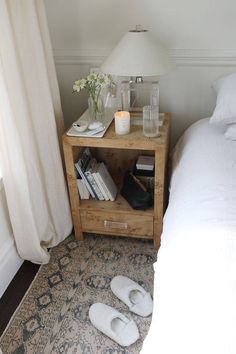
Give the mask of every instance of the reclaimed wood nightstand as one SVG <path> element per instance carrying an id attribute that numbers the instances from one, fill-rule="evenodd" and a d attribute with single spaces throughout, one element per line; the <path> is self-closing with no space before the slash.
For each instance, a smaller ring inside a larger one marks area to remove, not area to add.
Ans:
<path id="1" fill-rule="evenodd" d="M 162 229 L 162 222 L 164 210 L 164 202 L 166 169 L 168 154 L 170 126 L 170 113 L 162 113 L 163 124 L 160 128 L 160 136 L 156 138 L 147 138 L 143 136 L 141 125 L 131 125 L 131 129 L 130 134 L 119 136 L 115 135 L 114 120 L 106 132 L 103 138 L 79 137 L 63 136 L 63 145 L 69 193 L 75 236 L 79 240 L 83 240 L 83 232 L 85 232 L 152 239 L 154 243 L 154 247 L 158 248 L 160 244 L 160 237 Z M 89 147 L 92 153 L 97 159 L 106 163 L 111 174 L 119 190 L 122 184 L 124 172 L 132 168 L 135 161 L 139 155 L 150 155 L 155 156 L 154 197 L 154 203 L 153 207 L 144 211 L 132 209 L 125 199 L 118 193 L 117 197 L 115 201 L 100 201 L 92 199 L 86 200 L 80 200 L 78 191 L 74 164 L 78 159 L 85 147 Z"/>

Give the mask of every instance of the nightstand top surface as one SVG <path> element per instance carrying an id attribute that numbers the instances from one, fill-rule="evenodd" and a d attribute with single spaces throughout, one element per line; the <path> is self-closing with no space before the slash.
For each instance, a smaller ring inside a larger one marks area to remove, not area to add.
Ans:
<path id="1" fill-rule="evenodd" d="M 168 140 L 168 136 L 170 127 L 170 113 L 162 113 L 163 125 L 159 128 L 160 136 L 156 138 L 148 138 L 143 136 L 142 125 L 133 125 L 131 117 L 131 122 L 130 133 L 126 135 L 116 135 L 114 121 L 113 121 L 105 134 L 102 138 L 77 137 L 67 136 L 66 133 L 63 136 L 63 141 L 73 146 L 103 147 L 108 147 L 124 149 L 132 149 L 155 150 L 156 147 L 160 145 L 166 145 Z"/>

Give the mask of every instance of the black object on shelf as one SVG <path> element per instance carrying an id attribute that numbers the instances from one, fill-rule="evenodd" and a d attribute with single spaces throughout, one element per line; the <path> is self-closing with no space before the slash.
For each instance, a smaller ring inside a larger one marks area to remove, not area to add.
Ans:
<path id="1" fill-rule="evenodd" d="M 127 201 L 133 209 L 142 210 L 143 210 L 147 209 L 153 205 L 153 199 L 151 193 L 147 191 L 147 190 L 143 184 L 134 176 L 132 172 L 128 171 L 126 171 L 124 178 L 123 185 L 120 193 Z"/>

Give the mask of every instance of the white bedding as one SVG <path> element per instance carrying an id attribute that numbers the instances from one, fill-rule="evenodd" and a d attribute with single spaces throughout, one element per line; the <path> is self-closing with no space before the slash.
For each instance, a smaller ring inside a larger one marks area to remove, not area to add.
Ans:
<path id="1" fill-rule="evenodd" d="M 180 140 L 175 150 L 174 159 L 174 167 L 171 184 L 169 205 L 164 218 L 164 225 L 161 244 L 155 269 L 154 300 L 154 309 L 151 327 L 142 349 L 141 354 L 236 354 L 236 145 L 235 141 L 226 140 L 221 129 L 209 124 L 209 119 L 204 119 L 194 124 L 188 129 Z"/>

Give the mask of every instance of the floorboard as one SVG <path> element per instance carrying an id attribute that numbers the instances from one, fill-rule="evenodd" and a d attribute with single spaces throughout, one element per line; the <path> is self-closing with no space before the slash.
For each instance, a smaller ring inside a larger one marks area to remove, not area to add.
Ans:
<path id="1" fill-rule="evenodd" d="M 40 265 L 34 264 L 28 261 L 25 261 L 20 268 L 11 282 L 3 295 L 0 300 L 0 335 L 2 334 L 14 312 L 18 306 L 23 297 L 39 269 Z"/>

